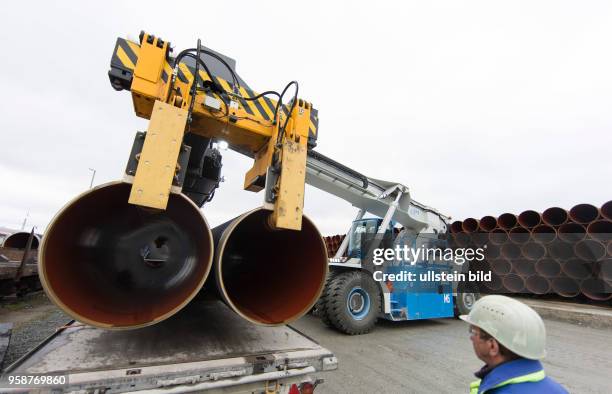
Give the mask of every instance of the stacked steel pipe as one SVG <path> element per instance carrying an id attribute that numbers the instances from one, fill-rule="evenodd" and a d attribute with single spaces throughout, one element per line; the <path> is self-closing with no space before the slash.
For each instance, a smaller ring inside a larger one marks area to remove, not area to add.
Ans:
<path id="1" fill-rule="evenodd" d="M 517 215 L 503 212 L 499 217 L 485 216 L 480 219 L 468 218 L 462 221 L 456 221 L 451 224 L 452 241 L 455 247 L 485 247 L 486 261 L 475 265 L 477 269 L 490 268 L 493 277 L 491 281 L 483 283 L 487 291 L 499 293 L 554 294 L 564 297 L 575 297 L 581 294 L 594 301 L 604 301 L 612 299 L 612 201 L 608 201 L 599 208 L 590 204 L 578 204 L 568 211 L 558 207 L 550 208 L 541 213 L 529 209 Z"/>
<path id="2" fill-rule="evenodd" d="M 324 240 L 328 253 L 329 257 L 334 257 L 343 241 L 345 237 L 345 234 L 338 234 L 336 235 L 330 236 L 326 236 L 325 235 Z"/>

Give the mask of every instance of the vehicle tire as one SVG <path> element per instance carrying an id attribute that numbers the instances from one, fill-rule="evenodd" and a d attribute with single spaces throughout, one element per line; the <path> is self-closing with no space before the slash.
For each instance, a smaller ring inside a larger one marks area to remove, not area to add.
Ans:
<path id="1" fill-rule="evenodd" d="M 323 290 L 320 297 L 315 304 L 313 308 L 313 315 L 320 317 L 324 324 L 331 327 L 331 324 L 327 315 L 326 307 L 326 303 L 327 297 L 329 293 L 329 286 L 332 279 L 340 272 L 336 271 L 329 271 L 326 280 Z"/>
<path id="2" fill-rule="evenodd" d="M 339 274 L 332 279 L 329 284 L 329 291 L 326 297 L 325 310 L 330 323 L 333 327 L 342 332 L 351 335 L 355 335 L 364 334 L 372 330 L 377 320 L 380 311 L 381 299 L 379 287 L 377 283 L 367 273 L 359 271 L 348 271 Z"/>
<path id="3" fill-rule="evenodd" d="M 455 316 L 457 317 L 460 315 L 469 314 L 474 304 L 480 297 L 480 293 L 468 292 L 464 292 L 462 293 L 458 293 L 455 297 Z"/>

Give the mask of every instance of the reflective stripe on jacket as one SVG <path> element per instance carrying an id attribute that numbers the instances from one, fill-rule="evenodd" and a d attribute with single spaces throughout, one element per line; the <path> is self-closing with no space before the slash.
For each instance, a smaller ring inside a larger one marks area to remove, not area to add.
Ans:
<path id="1" fill-rule="evenodd" d="M 493 369 L 481 380 L 470 383 L 470 394 L 481 394 L 485 393 L 494 394 L 499 394 L 522 393 L 526 394 L 537 393 L 566 394 L 567 392 L 563 387 L 550 378 L 546 376 L 540 361 L 521 358 L 504 363 Z"/>

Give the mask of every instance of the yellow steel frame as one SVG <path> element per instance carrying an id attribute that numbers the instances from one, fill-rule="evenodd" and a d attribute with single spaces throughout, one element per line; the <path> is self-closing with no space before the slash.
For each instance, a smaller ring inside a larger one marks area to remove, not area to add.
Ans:
<path id="1" fill-rule="evenodd" d="M 204 106 L 205 94 L 198 91 L 193 98 L 190 92 L 194 76 L 191 69 L 181 62 L 176 71 L 182 78 L 173 75 L 173 68 L 166 57 L 168 44 L 144 33 L 140 45 L 126 40 L 130 50 L 137 55 L 137 62 L 133 66 L 133 77 L 130 89 L 136 114 L 150 120 L 143 150 L 133 184 L 129 202 L 134 204 L 162 209 L 166 207 L 169 192 L 175 190 L 172 186 L 172 178 L 175 174 L 180 146 L 187 122 L 187 111 L 194 100 L 188 131 L 207 137 L 225 140 L 230 148 L 254 158 L 253 167 L 245 174 L 244 190 L 257 191 L 262 190 L 261 181 L 273 164 L 280 168 L 280 175 L 273 189 L 276 197 L 270 223 L 276 228 L 300 230 L 303 206 L 308 133 L 312 126 L 310 118 L 311 104 L 299 99 L 290 115 L 279 109 L 275 123 L 269 106 L 259 105 L 265 112 L 266 120 L 256 109 L 257 104 L 237 97 L 226 107 L 224 102 L 220 111 Z M 131 62 L 118 44 L 116 55 L 127 68 Z M 285 122 L 285 116 L 290 116 L 282 140 L 277 142 L 279 126 Z M 220 85 L 228 92 L 233 92 L 230 84 L 221 78 L 217 78 Z M 204 81 L 211 79 L 203 70 L 199 70 L 199 77 Z M 239 93 L 243 96 L 248 96 L 243 88 Z"/>

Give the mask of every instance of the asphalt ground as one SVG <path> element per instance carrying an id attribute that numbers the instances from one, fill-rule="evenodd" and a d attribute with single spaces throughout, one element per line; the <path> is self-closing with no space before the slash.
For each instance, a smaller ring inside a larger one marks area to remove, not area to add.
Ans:
<path id="1" fill-rule="evenodd" d="M 472 374 L 483 365 L 474 355 L 469 337 L 467 324 L 457 319 L 443 319 L 399 322 L 379 321 L 374 330 L 368 334 L 359 336 L 348 336 L 325 326 L 316 316 L 308 315 L 291 325 L 335 353 L 339 362 L 339 370 L 320 375 L 326 382 L 317 388 L 316 393 L 457 393 L 468 392 L 469 383 L 476 379 Z M 547 356 L 543 362 L 546 373 L 564 386 L 571 393 L 612 393 L 612 329 L 586 327 L 564 322 L 545 320 L 547 331 Z"/>

